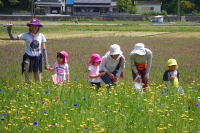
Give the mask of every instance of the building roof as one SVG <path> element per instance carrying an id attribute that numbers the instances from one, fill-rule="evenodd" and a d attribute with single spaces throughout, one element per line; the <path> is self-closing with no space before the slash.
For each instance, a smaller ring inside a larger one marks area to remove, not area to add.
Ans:
<path id="1" fill-rule="evenodd" d="M 74 0 L 66 0 L 66 4 L 69 5 L 73 5 L 74 4 Z"/>
<path id="2" fill-rule="evenodd" d="M 111 0 L 75 0 L 74 4 L 75 3 L 87 3 L 92 4 L 90 3 L 97 4 L 95 3 L 100 4 L 104 4 L 111 3 Z"/>
<path id="3" fill-rule="evenodd" d="M 158 0 L 159 1 L 135 1 L 134 4 L 137 5 L 161 5 L 162 3 L 162 2 Z"/>

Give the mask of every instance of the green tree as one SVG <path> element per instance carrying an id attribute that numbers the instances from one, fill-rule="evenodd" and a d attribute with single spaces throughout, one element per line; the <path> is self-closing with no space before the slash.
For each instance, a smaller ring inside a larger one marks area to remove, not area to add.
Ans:
<path id="1" fill-rule="evenodd" d="M 15 5 L 19 3 L 19 1 L 17 0 L 8 0 L 8 1 L 11 5 Z"/>
<path id="2" fill-rule="evenodd" d="M 3 7 L 4 5 L 2 1 L 0 0 L 0 7 Z"/>
<path id="3" fill-rule="evenodd" d="M 31 9 L 31 6 L 32 0 L 20 0 L 19 6 L 23 8 L 24 9 Z"/>
<path id="4" fill-rule="evenodd" d="M 127 8 L 127 1 L 125 0 L 117 0 L 117 5 L 119 12 L 125 12 Z"/>
<path id="5" fill-rule="evenodd" d="M 195 7 L 195 4 L 192 2 L 188 0 L 181 0 L 181 10 L 182 14 L 189 13 L 191 13 L 192 12 L 194 7 Z"/>
<path id="6" fill-rule="evenodd" d="M 132 0 L 117 0 L 117 5 L 119 12 L 127 12 L 127 7 L 128 5 L 128 10 L 130 14 L 136 13 L 135 12 L 135 7 L 133 5 Z"/>

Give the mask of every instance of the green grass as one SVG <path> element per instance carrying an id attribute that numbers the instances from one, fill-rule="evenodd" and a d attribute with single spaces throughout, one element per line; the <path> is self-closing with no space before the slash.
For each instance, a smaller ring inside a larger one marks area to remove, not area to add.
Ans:
<path id="1" fill-rule="evenodd" d="M 92 35 L 85 37 L 80 37 L 79 34 L 102 33 L 106 30 L 112 29 L 117 32 L 126 33 L 123 31 L 132 31 L 128 34 L 143 34 L 147 32 L 134 32 L 134 28 L 144 29 L 149 30 L 146 26 L 136 27 L 128 26 L 116 27 L 104 26 L 84 27 L 78 26 L 71 27 L 63 25 L 64 26 L 44 27 L 41 31 L 48 37 L 47 47 L 49 62 L 52 66 L 56 60 L 56 53 L 61 50 L 66 50 L 69 54 L 70 79 L 71 83 L 61 86 L 52 84 L 51 77 L 52 73 L 43 70 L 43 82 L 40 84 L 32 84 L 28 85 L 23 82 L 24 78 L 21 74 L 21 63 L 24 52 L 24 41 L 15 41 L 7 40 L 8 36 L 5 29 L 0 28 L 0 90 L 0 106 L 0 118 L 4 118 L 0 122 L 0 132 L 94 132 L 187 132 L 199 132 L 200 128 L 199 124 L 200 120 L 200 99 L 199 95 L 200 89 L 199 52 L 200 54 L 199 36 L 199 32 L 192 32 L 197 30 L 191 27 L 183 32 L 174 32 L 177 31 L 183 31 L 182 27 L 171 27 L 173 31 L 169 33 L 151 36 L 126 36 L 121 33 L 121 36 L 107 35 L 99 37 Z M 120 80 L 120 85 L 108 91 L 102 82 L 103 86 L 98 93 L 90 85 L 88 81 L 87 68 L 87 63 L 92 53 L 98 53 L 102 56 L 108 51 L 109 46 L 114 43 L 119 43 L 126 58 L 125 78 Z M 130 67 L 129 54 L 133 48 L 134 43 L 142 42 L 153 51 L 153 62 L 150 74 L 150 86 L 149 91 L 142 95 L 132 89 L 133 84 Z M 167 68 L 166 63 L 169 58 L 175 58 L 178 62 L 181 81 L 181 85 L 185 91 L 184 95 L 172 87 L 166 88 L 162 80 L 162 75 Z M 27 27 L 14 27 L 14 34 L 18 34 L 27 31 Z M 77 34 L 72 38 L 66 38 L 64 34 Z M 160 27 L 164 30 L 170 30 L 166 27 Z M 34 121 L 38 121 L 38 125 L 34 126 Z M 78 103 L 78 107 L 73 105 Z M 53 37 L 57 35 L 61 37 Z M 156 27 L 150 26 L 154 28 L 153 32 Z"/>
<path id="2" fill-rule="evenodd" d="M 121 85 L 116 88 L 111 89 L 108 94 L 106 87 L 101 88 L 98 93 L 92 88 L 90 88 L 88 83 L 74 82 L 60 86 L 52 85 L 52 81 L 46 81 L 41 84 L 25 85 L 17 85 L 11 88 L 4 86 L 0 92 L 1 100 L 1 118 L 6 119 L 0 121 L 1 125 L 1 132 L 47 132 L 45 131 L 54 132 L 185 132 L 198 132 L 200 129 L 199 124 L 200 108 L 197 104 L 199 101 L 199 90 L 200 84 L 194 83 L 182 86 L 186 89 L 184 96 L 173 88 L 167 89 L 164 85 L 158 84 L 152 82 L 148 92 L 142 95 L 138 92 L 134 92 L 131 86 L 121 83 Z M 32 124 L 36 121 L 38 124 L 35 126 Z"/>
<path id="3" fill-rule="evenodd" d="M 158 23 L 152 23 L 148 21 L 129 21 L 131 20 L 124 21 L 120 20 L 108 21 L 103 21 L 92 19 L 94 20 L 81 20 L 83 19 L 79 20 L 79 24 L 117 24 L 132 25 L 147 24 L 170 24 L 170 22 Z M 74 20 L 64 21 L 47 21 L 45 20 L 40 22 L 42 22 L 42 24 L 56 24 L 54 25 L 59 24 L 74 24 Z M 183 25 L 186 24 L 200 24 L 200 22 L 198 21 L 175 21 L 172 23 L 177 24 Z M 13 21 L 14 24 L 24 24 L 28 23 L 28 19 L 27 21 Z M 0 20 L 0 24 L 5 24 L 9 21 L 5 20 Z"/>

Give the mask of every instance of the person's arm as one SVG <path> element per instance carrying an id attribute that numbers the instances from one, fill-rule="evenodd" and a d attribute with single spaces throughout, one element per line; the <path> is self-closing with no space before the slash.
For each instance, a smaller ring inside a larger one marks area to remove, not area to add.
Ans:
<path id="1" fill-rule="evenodd" d="M 98 78 L 99 76 L 100 75 L 92 76 L 90 69 L 89 71 L 88 69 L 88 76 L 91 78 Z"/>
<path id="2" fill-rule="evenodd" d="M 150 69 L 152 64 L 152 52 L 150 52 L 148 56 L 147 63 L 147 67 L 145 77 L 148 78 L 149 76 Z"/>
<path id="3" fill-rule="evenodd" d="M 70 78 L 69 73 L 66 78 L 67 78 L 67 82 L 69 83 L 70 82 Z"/>
<path id="4" fill-rule="evenodd" d="M 121 77 L 120 76 L 125 67 L 125 57 L 123 55 L 121 61 L 123 62 L 120 63 L 120 67 L 116 75 L 117 77 Z"/>
<path id="5" fill-rule="evenodd" d="M 134 54 L 131 54 L 130 57 L 131 67 L 133 71 L 136 75 L 138 75 L 138 71 L 136 66 L 135 63 L 135 59 Z"/>
<path id="6" fill-rule="evenodd" d="M 106 67 L 106 62 L 107 58 L 105 56 L 102 58 L 102 62 L 100 64 L 100 71 L 108 72 L 108 69 Z"/>
<path id="7" fill-rule="evenodd" d="M 46 46 L 44 41 L 42 44 L 42 53 L 44 58 L 45 68 L 48 69 L 49 69 L 49 65 L 48 60 Z"/>
<path id="8" fill-rule="evenodd" d="M 49 67 L 47 70 L 51 72 L 54 72 L 54 68 Z"/>
<path id="9" fill-rule="evenodd" d="M 168 71 L 165 71 L 163 77 L 163 81 L 168 81 L 169 80 L 168 75 Z"/>
<path id="10" fill-rule="evenodd" d="M 12 24 L 7 24 L 9 25 L 6 25 L 9 36 L 11 40 L 20 40 L 20 36 L 14 36 L 12 32 Z"/>
<path id="11" fill-rule="evenodd" d="M 177 76 L 179 83 L 180 81 L 180 76 L 178 70 L 177 72 Z"/>
<path id="12" fill-rule="evenodd" d="M 70 78 L 69 74 L 70 76 L 69 71 L 69 66 L 70 65 L 66 64 L 66 71 L 65 69 L 66 73 L 66 76 L 67 82 L 70 82 Z"/>

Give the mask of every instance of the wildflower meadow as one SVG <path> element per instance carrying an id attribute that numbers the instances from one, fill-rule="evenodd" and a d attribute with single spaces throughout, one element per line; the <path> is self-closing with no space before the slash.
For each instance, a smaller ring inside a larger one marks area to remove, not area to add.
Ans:
<path id="1" fill-rule="evenodd" d="M 9 40 L 6 30 L 0 27 L 0 101 L 0 133 L 13 132 L 21 132 L 26 133 L 33 132 L 42 133 L 40 132 L 64 133 L 83 132 L 110 133 L 155 132 L 200 133 L 200 70 L 199 61 L 200 45 L 199 32 L 191 31 L 184 31 L 179 27 L 174 27 L 176 31 L 159 31 L 151 32 L 146 31 L 134 32 L 135 27 L 130 25 L 121 31 L 116 29 L 108 31 L 102 26 L 105 29 L 99 32 L 94 29 L 87 30 L 87 27 L 80 26 L 68 28 L 67 26 L 62 25 L 60 26 L 45 27 L 40 31 L 45 34 L 47 38 L 47 47 L 49 60 L 51 67 L 56 60 L 56 53 L 61 50 L 67 51 L 69 55 L 70 83 L 64 83 L 63 85 L 53 84 L 51 77 L 53 73 L 43 70 L 43 78 L 41 83 L 34 83 L 28 84 L 24 82 L 24 77 L 21 73 L 21 62 L 24 51 L 24 41 L 13 41 Z M 126 58 L 125 78 L 120 80 L 118 85 L 109 89 L 102 82 L 102 86 L 98 91 L 89 84 L 87 74 L 88 62 L 92 53 L 98 53 L 102 56 L 108 51 L 109 45 L 114 43 L 119 44 Z M 141 93 L 134 90 L 130 64 L 129 55 L 136 42 L 142 42 L 153 51 L 153 61 L 151 70 L 149 87 L 147 92 Z M 181 82 L 180 84 L 185 93 L 171 86 L 167 86 L 162 80 L 162 76 L 167 67 L 167 60 L 170 58 L 176 58 L 178 62 Z M 27 27 L 13 27 L 14 34 L 18 34 L 27 30 Z M 84 32 L 78 29 L 85 28 Z M 149 27 L 137 27 L 144 29 Z M 128 30 L 130 26 L 133 31 Z"/>

